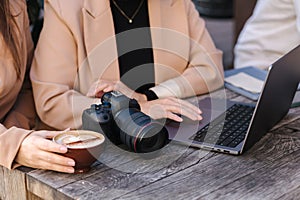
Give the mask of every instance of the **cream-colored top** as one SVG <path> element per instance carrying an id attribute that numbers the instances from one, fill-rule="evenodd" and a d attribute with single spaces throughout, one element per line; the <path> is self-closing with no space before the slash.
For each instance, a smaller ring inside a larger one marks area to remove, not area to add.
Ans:
<path id="1" fill-rule="evenodd" d="M 114 80 L 119 80 L 119 72 L 113 20 L 109 0 L 78 0 L 74 1 L 46 0 L 45 7 L 44 26 L 35 53 L 31 74 L 33 89 L 37 111 L 41 119 L 47 124 L 58 129 L 77 128 L 81 126 L 81 117 L 83 110 L 99 100 L 85 96 L 92 83 L 100 78 Z M 188 0 L 148 0 L 149 16 L 150 22 L 152 43 L 155 65 L 155 77 L 156 85 L 152 90 L 161 98 L 167 96 L 176 96 L 181 98 L 203 93 L 214 90 L 223 84 L 223 77 L 222 54 L 215 46 L 205 27 L 205 22 L 200 17 L 192 2 Z"/>
<path id="2" fill-rule="evenodd" d="M 259 0 L 257 3 L 252 16 L 247 21 L 239 37 L 234 50 L 235 56 L 234 67 L 239 68 L 249 66 L 254 66 L 263 69 L 267 68 L 278 59 L 298 45 L 300 44 L 300 0 Z"/>
<path id="3" fill-rule="evenodd" d="M 0 36 L 0 111 L 0 165 L 10 168 L 14 167 L 13 161 L 23 140 L 30 132 L 29 130 L 24 130 L 34 127 L 35 115 L 34 105 L 29 77 L 29 71 L 33 50 L 33 45 L 30 33 L 25 1 L 18 1 L 10 1 L 12 14 L 17 17 L 15 18 L 20 31 L 18 35 L 19 42 L 21 46 L 21 80 L 17 80 L 16 72 L 14 68 L 12 56 L 11 55 L 6 47 L 2 36 Z"/>

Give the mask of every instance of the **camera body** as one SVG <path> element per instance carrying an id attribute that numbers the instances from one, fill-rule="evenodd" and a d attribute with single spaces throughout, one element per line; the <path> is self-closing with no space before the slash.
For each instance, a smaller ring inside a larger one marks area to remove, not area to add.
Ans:
<path id="1" fill-rule="evenodd" d="M 82 118 L 83 126 L 82 128 L 86 130 L 90 130 L 104 133 L 111 142 L 117 145 L 124 144 L 132 151 L 139 153 L 148 153 L 162 148 L 168 141 L 168 133 L 166 128 L 158 121 L 152 119 L 147 115 L 141 112 L 139 104 L 135 99 L 131 99 L 119 92 L 114 91 L 103 94 L 101 101 L 102 104 L 94 104 L 83 112 Z"/>

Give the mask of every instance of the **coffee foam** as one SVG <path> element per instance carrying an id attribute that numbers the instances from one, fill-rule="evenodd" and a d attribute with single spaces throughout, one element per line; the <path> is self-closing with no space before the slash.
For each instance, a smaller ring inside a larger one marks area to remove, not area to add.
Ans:
<path id="1" fill-rule="evenodd" d="M 76 134 L 71 134 L 65 133 L 58 137 L 56 141 L 56 142 L 60 144 L 66 145 L 69 148 L 79 148 L 81 149 L 86 148 L 90 148 L 98 145 L 104 142 L 104 138 L 99 137 L 91 134 L 86 133 Z M 94 140 L 90 140 L 89 139 L 92 139 L 95 138 Z M 90 141 L 87 141 L 85 142 L 84 140 L 88 140 Z M 70 144 L 68 143 L 73 143 L 74 141 L 74 144 Z"/>

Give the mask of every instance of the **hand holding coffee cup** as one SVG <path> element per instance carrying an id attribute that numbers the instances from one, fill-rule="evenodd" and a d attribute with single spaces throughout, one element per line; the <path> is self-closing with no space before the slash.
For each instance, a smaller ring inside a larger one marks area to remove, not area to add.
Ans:
<path id="1" fill-rule="evenodd" d="M 96 132 L 84 130 L 74 130 L 70 131 L 67 131 L 59 134 L 54 137 L 53 141 L 59 144 L 65 145 L 69 149 L 64 155 L 75 160 L 75 173 L 81 173 L 89 171 L 90 167 L 100 156 L 104 149 L 104 145 L 105 137 L 101 134 Z"/>

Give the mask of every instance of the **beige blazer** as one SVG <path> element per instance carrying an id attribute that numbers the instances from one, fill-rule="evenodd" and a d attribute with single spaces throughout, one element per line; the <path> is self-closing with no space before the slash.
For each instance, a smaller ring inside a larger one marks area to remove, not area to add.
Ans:
<path id="1" fill-rule="evenodd" d="M 36 49 L 31 72 L 31 78 L 33 86 L 33 90 L 37 111 L 41 119 L 47 124 L 57 129 L 76 128 L 81 127 L 81 115 L 83 110 L 99 100 L 85 96 L 92 83 L 100 78 L 114 80 L 119 80 L 118 59 L 112 15 L 109 0 L 77 0 L 72 2 L 56 0 L 46 0 L 45 7 L 44 26 Z M 216 49 L 213 42 L 206 29 L 204 20 L 200 18 L 191 0 L 148 0 L 151 34 L 155 66 L 155 77 L 156 85 L 152 90 L 161 98 L 168 96 L 176 96 L 181 98 L 204 93 L 214 90 L 223 84 L 222 53 Z M 128 49 L 124 52 L 132 50 Z"/>
<path id="2" fill-rule="evenodd" d="M 13 161 L 23 140 L 30 132 L 28 129 L 32 128 L 34 124 L 35 114 L 34 105 L 29 76 L 29 69 L 33 52 L 33 45 L 30 33 L 25 1 L 10 1 L 12 13 L 14 15 L 20 32 L 18 34 L 19 43 L 21 47 L 20 56 L 21 54 L 21 80 L 18 80 L 13 64 L 12 56 L 11 55 L 5 46 L 2 36 L 0 36 L 0 111 L 0 165 L 10 168 L 14 167 Z"/>

